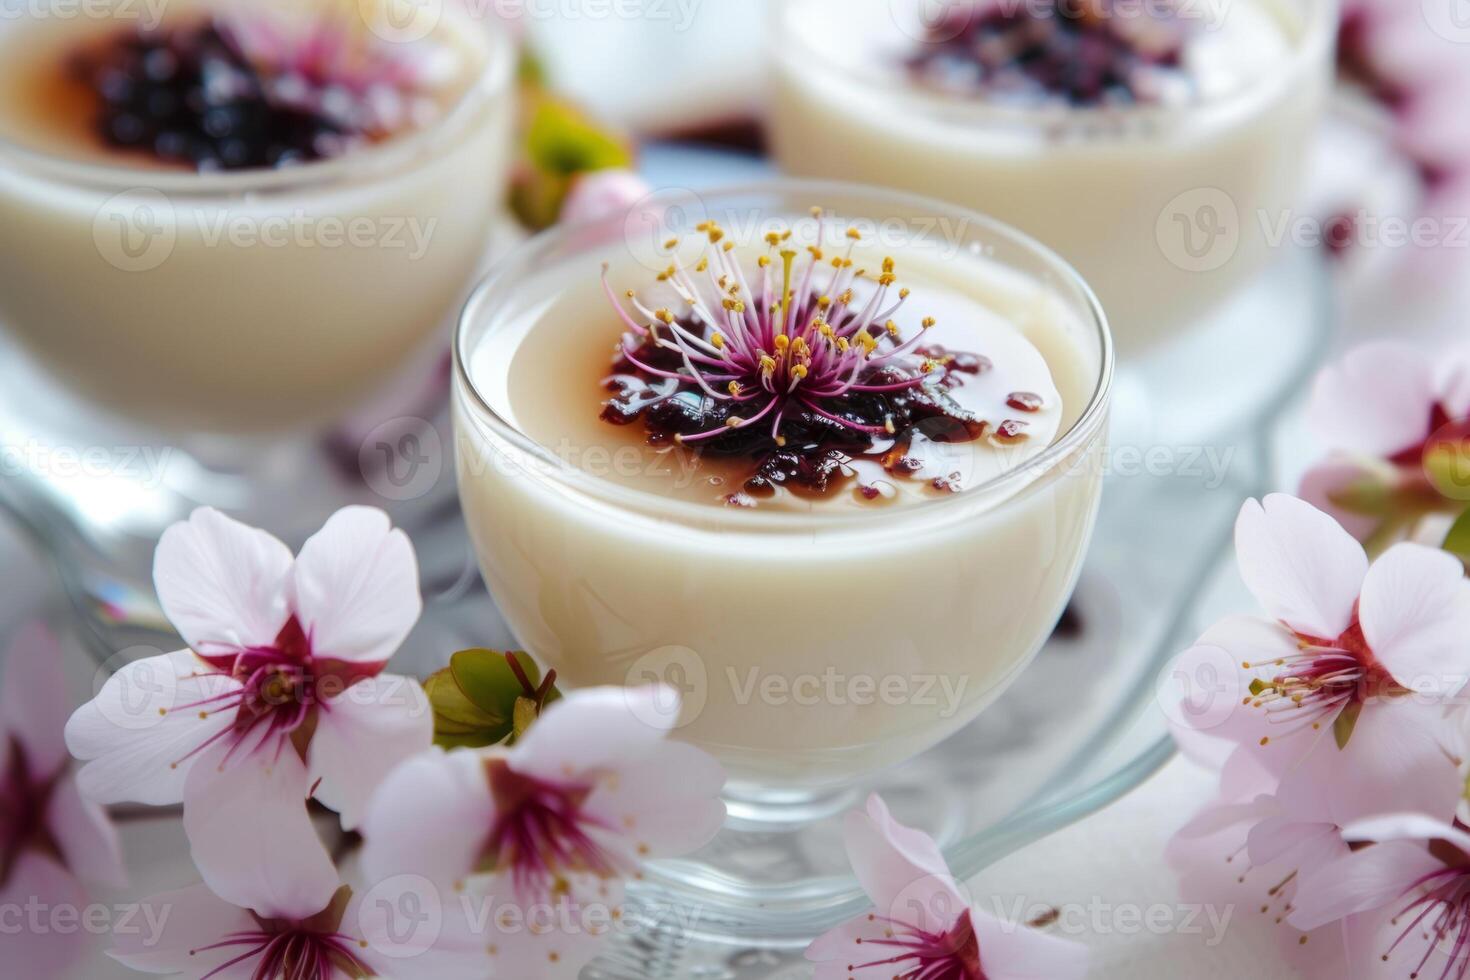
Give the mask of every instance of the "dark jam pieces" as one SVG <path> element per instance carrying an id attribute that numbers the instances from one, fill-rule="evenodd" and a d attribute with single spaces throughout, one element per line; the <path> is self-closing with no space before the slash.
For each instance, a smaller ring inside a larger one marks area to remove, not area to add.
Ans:
<path id="1" fill-rule="evenodd" d="M 947 15 L 932 28 L 920 50 L 907 61 L 912 76 L 920 85 L 947 94 L 1021 103 L 1057 102 L 1078 107 L 1176 103 L 1192 96 L 1194 86 L 1182 66 L 1188 23 L 1172 0 L 1139 3 L 1134 0 L 961 0 L 950 4 Z"/>
<path id="2" fill-rule="evenodd" d="M 209 20 L 149 32 L 123 32 L 75 58 L 74 69 L 100 100 L 96 131 L 106 144 L 115 148 L 146 152 L 164 162 L 192 166 L 202 171 L 276 167 L 338 156 L 362 135 L 304 100 L 288 102 L 272 94 L 272 80 L 263 76 L 238 47 L 227 29 Z"/>

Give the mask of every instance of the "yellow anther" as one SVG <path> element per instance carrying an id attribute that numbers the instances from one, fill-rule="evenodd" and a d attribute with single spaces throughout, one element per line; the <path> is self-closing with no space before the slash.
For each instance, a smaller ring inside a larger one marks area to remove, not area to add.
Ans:
<path id="1" fill-rule="evenodd" d="M 900 332 L 898 326 L 894 320 L 888 320 L 885 325 L 885 329 L 890 336 L 897 338 Z"/>
<path id="2" fill-rule="evenodd" d="M 764 255 L 757 258 L 758 266 L 763 269 L 769 267 L 770 263 L 769 257 Z"/>
<path id="3" fill-rule="evenodd" d="M 778 351 L 784 351 L 790 346 L 790 338 L 783 334 L 776 336 L 774 342 Z"/>
<path id="4" fill-rule="evenodd" d="M 886 274 L 892 274 L 895 270 L 895 260 L 891 257 L 884 257 L 882 265 L 882 271 Z"/>
<path id="5" fill-rule="evenodd" d="M 731 381 L 728 386 L 728 392 L 733 397 L 739 397 L 742 392 L 742 387 L 738 381 Z"/>
<path id="6" fill-rule="evenodd" d="M 674 249 L 679 245 L 679 238 L 670 238 L 664 242 L 664 249 L 669 250 Z"/>
<path id="7" fill-rule="evenodd" d="M 839 302 L 844 305 L 851 305 L 854 295 L 852 289 L 847 289 L 839 297 Z"/>
<path id="8" fill-rule="evenodd" d="M 782 240 L 778 232 L 770 232 L 765 235 L 765 240 L 770 246 L 775 247 L 779 245 Z"/>
<path id="9" fill-rule="evenodd" d="M 798 380 L 803 379 L 808 376 L 808 368 L 802 364 L 796 364 L 791 370 L 792 376 Z"/>
<path id="10" fill-rule="evenodd" d="M 926 317 L 921 322 L 921 327 L 926 330 L 933 327 L 935 325 L 936 321 L 934 317 Z"/>
<path id="11" fill-rule="evenodd" d="M 847 338 L 843 337 L 839 337 L 836 344 L 838 351 L 842 353 L 848 352 L 850 348 L 850 344 Z"/>
<path id="12" fill-rule="evenodd" d="M 850 227 L 845 234 L 847 238 L 854 241 L 861 241 L 862 237 L 861 233 L 854 227 Z"/>
<path id="13" fill-rule="evenodd" d="M 734 250 L 735 245 L 733 241 L 727 241 L 721 246 L 722 250 L 728 253 Z"/>
<path id="14" fill-rule="evenodd" d="M 656 311 L 656 315 L 657 319 L 667 325 L 671 325 L 676 321 L 671 311 L 666 308 L 662 308 Z"/>
<path id="15" fill-rule="evenodd" d="M 808 246 L 807 250 L 811 255 L 815 261 L 820 261 L 824 258 L 823 250 L 816 246 Z"/>
<path id="16" fill-rule="evenodd" d="M 636 290 L 630 289 L 626 291 L 626 297 L 631 299 L 636 298 Z"/>
<path id="17" fill-rule="evenodd" d="M 769 355 L 762 354 L 760 361 L 760 368 L 763 373 L 768 374 L 772 373 L 776 370 L 777 364 L 776 360 Z"/>
<path id="18" fill-rule="evenodd" d="M 701 258 L 695 268 L 696 271 L 701 273 L 707 271 L 708 267 L 708 262 L 707 258 Z"/>
<path id="19" fill-rule="evenodd" d="M 817 305 L 819 309 L 825 310 L 829 309 L 832 304 L 831 298 L 827 296 L 820 296 L 817 301 Z"/>
<path id="20" fill-rule="evenodd" d="M 730 428 L 736 428 L 744 424 L 744 420 L 737 416 L 732 415 L 726 419 L 725 425 Z"/>
<path id="21" fill-rule="evenodd" d="M 725 345 L 725 341 L 722 334 L 717 331 L 712 334 L 711 343 L 716 349 L 723 349 Z"/>

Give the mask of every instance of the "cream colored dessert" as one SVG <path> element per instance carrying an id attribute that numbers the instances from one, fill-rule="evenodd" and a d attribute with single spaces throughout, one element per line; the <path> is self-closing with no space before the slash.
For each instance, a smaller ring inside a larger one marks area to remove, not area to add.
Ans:
<path id="1" fill-rule="evenodd" d="M 97 103 L 71 76 L 79 54 L 137 27 L 135 4 L 118 4 L 114 19 L 10 19 L 0 24 L 0 270 L 0 326 L 78 394 L 126 418 L 169 432 L 274 433 L 321 425 L 369 396 L 426 345 L 457 307 L 483 253 L 487 228 L 497 215 L 509 156 L 514 52 L 510 41 L 451 9 L 424 39 L 382 41 L 353 4 L 180 0 L 165 6 L 164 30 L 186 27 L 216 14 L 245 16 L 286 37 L 327 25 L 353 44 L 384 45 L 394 59 L 419 59 L 427 83 L 400 126 L 335 156 L 273 167 L 202 171 L 106 144 L 96 134 Z"/>
<path id="2" fill-rule="evenodd" d="M 910 61 L 951 32 L 921 18 L 937 6 L 914 0 L 791 0 L 780 6 L 772 43 L 776 87 L 771 102 L 771 134 L 781 167 L 794 174 L 851 180 L 933 194 L 993 214 L 1053 247 L 1076 266 L 1099 293 L 1121 347 L 1134 349 L 1188 324 L 1249 281 L 1269 258 L 1270 231 L 1293 206 L 1304 158 L 1328 89 L 1336 12 L 1333 0 L 1246 0 L 1225 4 L 1179 4 L 1180 47 L 1168 71 L 1151 67 L 1137 80 L 1145 100 L 1105 90 L 1093 101 L 1032 98 L 998 73 L 995 91 L 968 79 L 975 65 L 941 60 L 930 74 L 915 75 Z M 976 0 L 975 9 L 1051 12 L 1047 3 L 1008 5 Z M 1135 18 L 1167 4 L 1118 4 Z M 1075 58 L 1061 61 L 1060 76 L 1074 79 Z M 1088 4 L 1061 4 L 1074 14 Z"/>
<path id="3" fill-rule="evenodd" d="M 987 369 L 966 375 L 953 393 L 964 417 L 986 421 L 970 441 L 954 419 L 928 420 L 873 436 L 871 453 L 851 455 L 824 491 L 790 485 L 746 496 L 754 457 L 717 456 L 694 436 L 665 440 L 647 418 L 616 426 L 598 415 L 625 388 L 612 364 L 636 337 L 615 311 L 599 280 L 603 261 L 612 293 L 634 324 L 695 324 L 690 305 L 612 239 L 582 230 L 585 246 L 555 232 L 508 265 L 472 300 L 461 328 L 455 416 L 461 500 L 487 584 L 520 642 L 571 687 L 664 680 L 685 690 L 680 736 L 718 755 L 739 787 L 809 789 L 840 784 L 918 753 L 964 725 L 998 696 L 1036 652 L 1071 591 L 1095 515 L 1100 482 L 1099 452 L 1109 369 L 1105 331 L 1086 294 L 1050 256 L 1025 266 L 1024 246 L 979 223 L 959 251 L 862 242 L 826 246 L 811 294 L 834 300 L 823 308 L 841 336 L 843 291 L 825 292 L 826 259 L 852 249 L 850 310 L 880 308 L 908 294 L 891 318 L 895 335 L 945 347 L 954 367 L 966 352 L 988 360 Z M 745 285 L 725 294 L 748 311 L 761 302 L 762 254 L 779 270 L 780 254 L 756 240 L 721 254 Z M 755 397 L 719 428 L 756 434 L 773 422 Z M 696 233 L 676 247 L 685 271 L 696 275 L 701 250 L 720 249 Z M 811 336 L 808 379 L 821 379 L 820 319 Z M 790 328 L 769 350 L 796 351 L 800 328 Z M 921 459 L 912 469 L 894 464 L 893 444 Z M 1021 418 L 1025 436 L 1006 439 L 998 427 Z M 803 441 L 790 426 L 781 428 L 787 449 Z M 878 286 L 891 256 L 896 283 Z M 882 196 L 849 203 L 874 208 L 890 203 Z M 873 359 L 893 348 L 875 342 Z M 721 334 L 722 350 L 739 342 Z"/>

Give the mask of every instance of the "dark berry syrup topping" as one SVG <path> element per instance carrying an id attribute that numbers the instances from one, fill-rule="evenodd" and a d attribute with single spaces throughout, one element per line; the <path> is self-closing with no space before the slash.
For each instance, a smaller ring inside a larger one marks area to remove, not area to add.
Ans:
<path id="1" fill-rule="evenodd" d="M 741 492 L 725 498 L 731 505 L 748 506 L 784 487 L 821 496 L 851 478 L 854 457 L 872 455 L 894 476 L 912 476 L 923 465 L 906 454 L 916 432 L 937 443 L 980 440 L 990 427 L 952 397 L 964 376 L 990 370 L 989 358 L 919 344 L 932 319 L 923 320 L 923 330 L 905 340 L 892 317 L 910 295 L 908 289 L 896 289 L 895 261 L 886 258 L 877 273 L 854 268 L 852 254 L 862 235 L 849 229 L 846 253 L 827 259 L 820 246 L 808 246 L 806 260 L 800 263 L 789 232 L 768 235 L 769 252 L 761 257 L 754 291 L 718 224 L 700 224 L 711 245 L 692 270 L 675 263 L 657 277 L 679 295 L 688 313 L 648 308 L 629 290 L 630 314 L 606 283 L 607 293 L 627 329 L 617 353 L 601 418 L 619 426 L 641 421 L 653 446 L 683 445 L 708 455 L 750 464 Z M 877 285 L 861 299 L 854 288 L 860 280 Z M 822 212 L 816 210 L 818 243 L 822 241 Z M 878 500 L 874 492 L 860 494 L 863 500 Z M 935 489 L 959 490 L 957 483 Z"/>
<path id="2" fill-rule="evenodd" d="M 365 142 L 383 139 L 404 126 L 424 97 L 416 92 L 423 80 L 410 54 L 387 51 L 385 41 L 374 45 L 335 27 L 319 26 L 298 34 L 267 23 L 202 18 L 152 30 L 123 31 L 74 56 L 71 70 L 98 98 L 96 132 L 105 144 L 116 149 L 146 153 L 163 162 L 207 171 L 278 167 L 336 157 Z"/>
<path id="3" fill-rule="evenodd" d="M 912 77 L 923 86 L 946 94 L 1022 102 L 1058 102 L 1077 107 L 1113 106 L 1167 103 L 1193 95 L 1193 84 L 1182 64 L 1189 23 L 1170 0 L 1141 4 L 1127 0 L 966 0 L 952 5 L 907 64 Z"/>

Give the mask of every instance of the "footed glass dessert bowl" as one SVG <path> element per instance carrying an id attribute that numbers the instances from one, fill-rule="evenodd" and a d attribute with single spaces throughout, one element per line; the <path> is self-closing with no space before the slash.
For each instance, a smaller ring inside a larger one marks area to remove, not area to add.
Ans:
<path id="1" fill-rule="evenodd" d="M 1072 591 L 1096 517 L 1113 356 L 1105 319 L 1088 286 L 1052 252 L 990 219 L 922 198 L 835 184 L 789 181 L 724 191 L 657 195 L 627 215 L 545 233 L 496 269 L 467 305 L 457 338 L 453 412 L 462 509 L 490 592 L 518 640 L 570 687 L 664 681 L 684 693 L 677 734 L 726 764 L 733 823 L 769 829 L 798 826 L 845 803 L 858 780 L 934 746 L 992 705 L 1039 651 Z"/>
<path id="2" fill-rule="evenodd" d="M 427 31 L 396 27 L 385 4 L 332 1 L 181 0 L 160 7 L 161 21 L 149 23 L 138 3 L 96 4 L 82 17 L 16 16 L 0 21 L 0 335 L 5 357 L 0 398 L 0 444 L 25 463 L 2 497 L 53 542 L 75 591 L 90 609 L 128 621 L 147 618 L 147 554 L 162 527 L 207 503 L 297 538 L 347 498 L 393 503 L 411 496 L 374 494 L 356 459 L 363 437 L 380 419 L 433 413 L 411 394 L 442 378 L 448 328 L 487 252 L 487 232 L 499 219 L 513 118 L 514 45 L 480 20 L 449 10 Z M 346 447 L 345 467 L 326 446 Z"/>
<path id="3" fill-rule="evenodd" d="M 1238 295 L 1282 250 L 1278 229 L 1290 219 L 1313 135 L 1330 90 L 1337 0 L 1247 0 L 1219 3 L 1042 0 L 1030 3 L 972 0 L 789 0 L 774 13 L 771 134 L 781 169 L 796 175 L 858 181 L 935 195 L 998 217 L 1053 247 L 1095 286 L 1125 357 L 1194 327 L 1208 311 Z"/>

